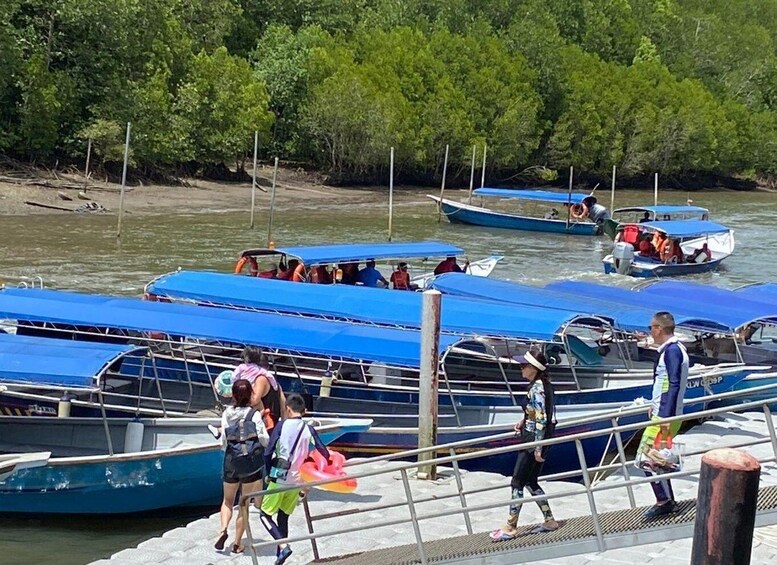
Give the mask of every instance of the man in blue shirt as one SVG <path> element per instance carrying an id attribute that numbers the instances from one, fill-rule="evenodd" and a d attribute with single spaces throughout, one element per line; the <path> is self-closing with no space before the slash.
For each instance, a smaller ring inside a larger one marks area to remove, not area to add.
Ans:
<path id="1" fill-rule="evenodd" d="M 668 312 L 658 312 L 651 319 L 650 334 L 658 348 L 659 355 L 654 368 L 654 377 L 650 409 L 651 422 L 682 414 L 684 393 L 686 389 L 689 369 L 689 358 L 685 348 L 674 334 L 675 324 L 673 316 Z M 656 518 L 676 511 L 677 506 L 669 479 L 650 483 L 658 502 L 645 513 L 645 518 Z M 659 432 L 663 443 L 676 435 L 680 427 L 680 421 L 662 424 L 654 424 L 647 427 L 643 433 L 637 453 L 646 457 L 648 452 L 653 447 Z M 644 470 L 648 478 L 654 474 L 649 471 Z M 657 447 L 665 447 L 665 444 Z"/>
<path id="2" fill-rule="evenodd" d="M 375 261 L 371 259 L 366 261 L 366 266 L 358 272 L 357 282 L 367 287 L 372 287 L 376 288 L 381 287 L 378 283 L 382 283 L 382 288 L 388 288 L 389 284 L 388 282 L 375 267 Z"/>

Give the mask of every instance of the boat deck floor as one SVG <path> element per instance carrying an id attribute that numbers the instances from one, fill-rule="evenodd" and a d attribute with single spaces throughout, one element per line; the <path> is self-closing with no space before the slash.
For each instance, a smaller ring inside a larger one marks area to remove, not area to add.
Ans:
<path id="1" fill-rule="evenodd" d="M 599 551 L 593 518 L 588 515 L 561 521 L 561 528 L 553 532 L 532 535 L 528 533 L 535 525 L 526 526 L 514 540 L 494 543 L 486 532 L 423 542 L 427 563 L 478 563 L 509 564 L 565 557 Z M 695 498 L 679 502 L 679 511 L 669 516 L 654 520 L 645 520 L 643 514 L 648 507 L 607 512 L 599 514 L 606 550 L 686 538 L 693 535 L 696 507 Z M 346 565 L 414 565 L 421 562 L 417 543 L 315 560 L 315 563 Z M 757 526 L 777 524 L 777 485 L 760 488 L 756 522 Z"/>

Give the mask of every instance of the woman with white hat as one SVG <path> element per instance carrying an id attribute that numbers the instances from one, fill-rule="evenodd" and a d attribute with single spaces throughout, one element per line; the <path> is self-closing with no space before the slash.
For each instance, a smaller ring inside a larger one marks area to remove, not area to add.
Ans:
<path id="1" fill-rule="evenodd" d="M 526 443 L 551 438 L 555 427 L 554 408 L 554 395 L 547 369 L 547 361 L 544 355 L 538 352 L 527 352 L 525 355 L 515 358 L 521 362 L 522 376 L 531 383 L 528 392 L 528 400 L 524 410 L 524 418 L 515 425 L 515 431 L 520 433 L 522 442 Z M 545 494 L 537 481 L 547 454 L 547 447 L 537 447 L 533 449 L 519 451 L 515 466 L 511 483 L 513 501 L 510 507 L 506 525 L 490 533 L 493 541 L 504 541 L 514 538 L 518 533 L 517 524 L 525 488 L 528 486 L 531 496 L 541 496 Z M 538 533 L 557 530 L 559 525 L 554 518 L 547 500 L 538 502 L 544 518 L 544 523 L 529 532 Z"/>

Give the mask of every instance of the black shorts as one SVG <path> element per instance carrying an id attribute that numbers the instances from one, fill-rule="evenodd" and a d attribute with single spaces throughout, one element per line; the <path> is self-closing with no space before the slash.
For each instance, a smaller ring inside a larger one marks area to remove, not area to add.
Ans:
<path id="1" fill-rule="evenodd" d="M 247 469 L 245 461 L 235 461 L 235 458 L 227 451 L 224 458 L 222 478 L 224 483 L 232 484 L 257 482 L 261 480 L 263 475 L 263 461 L 259 460 L 252 464 L 250 462 Z"/>

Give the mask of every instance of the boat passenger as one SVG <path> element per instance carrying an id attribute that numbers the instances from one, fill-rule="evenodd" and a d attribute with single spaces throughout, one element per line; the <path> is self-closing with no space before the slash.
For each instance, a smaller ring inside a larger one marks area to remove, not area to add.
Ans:
<path id="1" fill-rule="evenodd" d="M 596 197 L 592 196 L 588 196 L 581 201 L 587 207 L 589 219 L 597 224 L 603 224 L 605 220 L 610 219 L 610 211 L 604 206 L 597 203 Z"/>
<path id="2" fill-rule="evenodd" d="M 656 253 L 650 241 L 650 236 L 647 234 L 645 234 L 640 241 L 638 249 L 640 257 L 649 258 L 654 258 Z"/>
<path id="3" fill-rule="evenodd" d="M 266 427 L 270 432 L 282 416 L 285 403 L 285 396 L 275 377 L 269 369 L 269 365 L 267 357 L 260 348 L 248 346 L 243 351 L 241 357 L 243 362 L 234 369 L 233 376 L 233 382 L 242 379 L 247 380 L 252 386 L 251 406 L 262 413 Z"/>
<path id="4" fill-rule="evenodd" d="M 319 265 L 312 268 L 310 276 L 310 283 L 327 284 L 332 284 L 332 276 L 325 265 Z"/>
<path id="5" fill-rule="evenodd" d="M 684 254 L 678 241 L 670 238 L 664 246 L 662 254 L 662 260 L 666 263 L 673 263 L 680 264 L 684 262 Z"/>
<path id="6" fill-rule="evenodd" d="M 649 222 L 651 221 L 650 214 L 648 211 L 645 211 L 643 216 L 639 221 L 639 223 L 644 223 Z"/>
<path id="7" fill-rule="evenodd" d="M 340 263 L 337 267 L 341 275 L 336 282 L 341 283 L 339 284 L 353 285 L 357 282 L 358 274 L 358 263 Z"/>
<path id="8" fill-rule="evenodd" d="M 457 264 L 457 260 L 455 256 L 448 256 L 435 267 L 434 271 L 434 275 L 438 275 L 446 273 L 464 273 L 468 264 L 468 260 L 465 264 L 464 270 Z"/>
<path id="9" fill-rule="evenodd" d="M 520 434 L 522 444 L 552 438 L 555 427 L 554 393 L 547 368 L 547 360 L 541 352 L 528 352 L 517 359 L 521 361 L 522 376 L 531 383 L 528 393 L 528 401 L 524 409 L 524 418 L 515 425 L 514 430 Z M 545 494 L 537 481 L 547 455 L 548 447 L 538 447 L 531 450 L 519 450 L 511 482 L 512 500 L 506 525 L 490 534 L 493 541 L 506 541 L 514 538 L 518 533 L 517 523 L 522 506 L 521 500 L 524 495 L 524 489 L 528 486 L 531 496 L 541 496 Z M 547 500 L 537 502 L 544 517 L 544 523 L 533 529 L 532 533 L 553 531 L 559 528 Z"/>
<path id="10" fill-rule="evenodd" d="M 276 274 L 276 278 L 279 280 L 289 280 L 292 274 L 292 270 L 289 267 L 282 259 L 278 264 L 278 268 Z"/>
<path id="11" fill-rule="evenodd" d="M 400 262 L 397 267 L 397 270 L 392 273 L 390 280 L 395 290 L 416 290 L 418 286 L 410 282 L 410 276 L 408 272 L 408 266 L 406 262 Z"/>
<path id="12" fill-rule="evenodd" d="M 654 343 L 658 348 L 659 355 L 655 363 L 653 373 L 653 389 L 649 414 L 652 422 L 681 415 L 683 411 L 683 400 L 686 389 L 689 369 L 689 359 L 686 349 L 674 334 L 675 322 L 671 313 L 662 311 L 655 314 L 651 320 L 650 333 Z M 643 433 L 638 449 L 638 458 L 645 461 L 660 435 L 665 447 L 670 444 L 668 439 L 676 436 L 682 423 L 678 421 L 668 423 L 654 423 L 648 426 Z M 651 482 L 657 503 L 644 514 L 645 518 L 652 519 L 675 512 L 678 507 L 674 499 L 673 491 L 669 480 Z M 652 477 L 654 473 L 641 466 L 647 477 Z"/>
<path id="13" fill-rule="evenodd" d="M 654 234 L 651 242 L 657 254 L 659 259 L 663 260 L 664 254 L 664 250 L 668 242 L 666 234 L 662 232 L 658 231 Z"/>
<path id="14" fill-rule="evenodd" d="M 222 551 L 228 536 L 227 530 L 233 514 L 233 507 L 238 491 L 241 487 L 243 492 L 255 492 L 261 490 L 264 467 L 264 449 L 268 444 L 269 435 L 262 421 L 260 412 L 250 406 L 252 395 L 252 386 L 246 379 L 238 379 L 232 386 L 233 405 L 226 408 L 222 415 L 220 435 L 225 449 L 222 478 L 223 482 L 223 498 L 220 510 L 220 533 L 214 545 L 216 550 Z M 235 531 L 235 541 L 231 548 L 231 553 L 242 553 L 244 549 L 241 542 L 245 527 L 243 513 L 239 512 L 237 517 Z"/>
<path id="15" fill-rule="evenodd" d="M 374 259 L 368 259 L 365 267 L 358 272 L 357 282 L 358 282 L 367 287 L 380 288 L 388 288 L 389 283 L 376 268 Z"/>
<path id="16" fill-rule="evenodd" d="M 692 263 L 700 263 L 709 262 L 712 258 L 712 254 L 708 247 L 708 243 L 704 242 L 701 248 L 695 250 L 692 254 L 687 257 L 687 262 Z"/>

